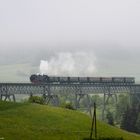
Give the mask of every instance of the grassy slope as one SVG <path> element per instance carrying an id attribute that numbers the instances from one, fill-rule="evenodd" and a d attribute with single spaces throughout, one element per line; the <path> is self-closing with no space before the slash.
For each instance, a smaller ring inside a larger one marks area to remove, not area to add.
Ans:
<path id="1" fill-rule="evenodd" d="M 32 139 L 49 140 L 76 140 L 81 139 L 85 137 L 89 137 L 89 133 L 90 127 L 90 122 L 91 124 L 89 117 L 84 114 L 80 113 L 80 112 L 68 110 L 60 108 L 56 108 L 43 105 L 31 104 L 26 103 L 22 104 L 18 103 L 12 103 L 0 102 L 0 138 L 3 137 L 7 140 L 23 139 L 23 140 L 27 139 L 32 140 Z M 140 135 L 132 134 L 110 126 L 101 122 L 97 122 L 98 130 L 98 136 L 113 136 L 124 137 L 125 140 L 140 140 Z"/>

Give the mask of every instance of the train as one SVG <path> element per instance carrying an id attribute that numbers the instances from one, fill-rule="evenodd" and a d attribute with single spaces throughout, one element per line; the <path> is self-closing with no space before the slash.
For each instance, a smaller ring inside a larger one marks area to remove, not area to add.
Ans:
<path id="1" fill-rule="evenodd" d="M 35 74 L 32 74 L 30 77 L 31 84 L 32 83 L 37 83 L 35 84 L 40 83 L 44 84 L 47 83 L 121 83 L 134 84 L 135 82 L 135 78 L 133 77 L 62 77 L 52 76 L 37 74 L 39 75 Z"/>

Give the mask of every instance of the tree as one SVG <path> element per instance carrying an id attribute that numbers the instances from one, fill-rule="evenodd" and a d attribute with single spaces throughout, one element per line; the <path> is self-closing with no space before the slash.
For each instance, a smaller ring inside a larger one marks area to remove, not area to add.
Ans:
<path id="1" fill-rule="evenodd" d="M 109 111 L 107 111 L 107 113 L 106 117 L 108 121 L 108 124 L 113 125 L 114 125 L 114 122 L 113 113 L 112 113 Z"/>
<path id="2" fill-rule="evenodd" d="M 137 119 L 135 126 L 136 128 L 136 132 L 140 134 L 140 114 L 139 112 Z"/>
<path id="3" fill-rule="evenodd" d="M 130 106 L 129 101 L 129 96 L 128 95 L 120 94 L 118 97 L 118 102 L 116 106 L 115 120 L 119 125 L 121 122 L 121 120 L 124 114 L 124 111 L 126 111 L 128 106 Z"/>
<path id="4" fill-rule="evenodd" d="M 137 114 L 138 114 L 137 111 L 136 107 L 134 106 L 130 107 L 127 107 L 127 108 L 124 112 L 122 116 L 121 124 L 121 128 L 127 130 L 127 131 L 136 132 L 137 128 L 136 128 Z"/>

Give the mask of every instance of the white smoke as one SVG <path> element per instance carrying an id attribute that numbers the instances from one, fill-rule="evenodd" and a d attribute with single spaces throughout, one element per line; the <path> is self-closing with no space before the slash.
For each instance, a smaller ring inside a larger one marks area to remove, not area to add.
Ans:
<path id="1" fill-rule="evenodd" d="M 48 60 L 41 60 L 40 63 L 40 73 L 43 74 L 51 75 L 56 76 L 94 76 L 94 75 L 96 71 L 96 65 L 95 67 L 96 58 L 94 54 L 92 53 L 78 52 L 74 53 L 66 52 L 61 52 L 63 53 L 58 53 L 50 59 Z"/>

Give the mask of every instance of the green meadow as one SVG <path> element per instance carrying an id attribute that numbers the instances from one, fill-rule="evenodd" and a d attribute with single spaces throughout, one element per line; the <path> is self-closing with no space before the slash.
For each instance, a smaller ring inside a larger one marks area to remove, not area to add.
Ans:
<path id="1" fill-rule="evenodd" d="M 85 114 L 82 113 L 74 110 L 70 110 L 62 108 L 36 104 L 26 103 L 17 103 L 0 101 L 0 138 L 4 138 L 6 140 L 81 140 L 85 138 L 88 138 L 90 134 L 91 122 L 91 118 Z M 140 135 L 134 134 L 135 133 L 130 133 L 115 127 L 111 126 L 100 121 L 98 121 L 97 124 L 98 137 L 122 137 L 126 140 L 140 140 Z"/>

